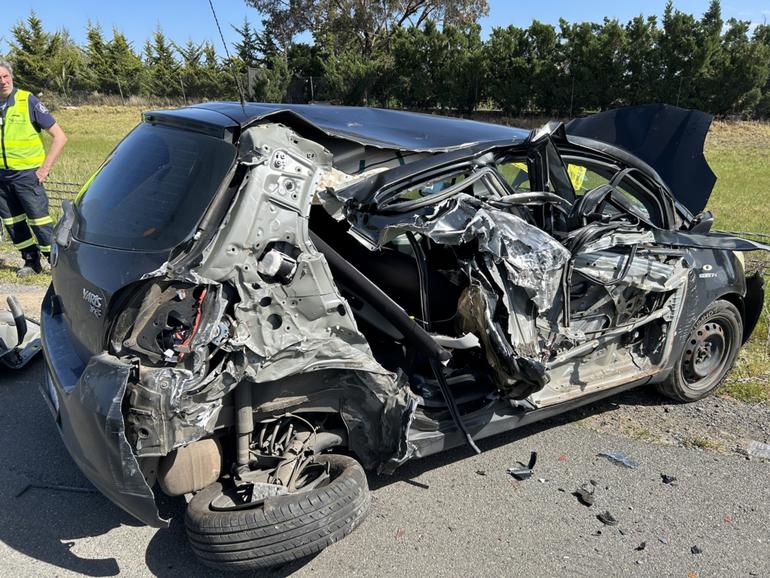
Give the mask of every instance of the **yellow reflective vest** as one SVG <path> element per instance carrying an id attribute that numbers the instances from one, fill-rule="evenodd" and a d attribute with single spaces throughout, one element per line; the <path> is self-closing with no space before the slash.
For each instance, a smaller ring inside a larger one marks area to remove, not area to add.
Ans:
<path id="1" fill-rule="evenodd" d="M 2 118 L 2 125 L 0 125 L 0 142 L 2 149 L 2 162 L 0 168 L 11 170 L 18 170 L 35 169 L 41 166 L 45 159 L 45 152 L 41 138 L 30 119 L 29 112 L 29 91 L 17 90 L 14 99 L 14 103 L 6 108 Z"/>

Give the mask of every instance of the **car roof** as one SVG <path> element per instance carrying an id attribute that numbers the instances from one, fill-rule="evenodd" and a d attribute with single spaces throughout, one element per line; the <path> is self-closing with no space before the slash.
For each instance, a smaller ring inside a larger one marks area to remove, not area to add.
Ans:
<path id="1" fill-rule="evenodd" d="M 172 118 L 226 128 L 231 127 L 245 128 L 257 122 L 269 119 L 292 126 L 298 123 L 311 126 L 329 136 L 352 141 L 366 146 L 416 152 L 439 152 L 457 149 L 480 143 L 506 141 L 516 144 L 524 142 L 529 134 L 529 130 L 488 123 L 428 114 L 364 107 L 352 107 L 315 104 L 308 105 L 223 102 L 209 102 L 171 111 L 158 111 L 145 114 L 145 118 Z"/>

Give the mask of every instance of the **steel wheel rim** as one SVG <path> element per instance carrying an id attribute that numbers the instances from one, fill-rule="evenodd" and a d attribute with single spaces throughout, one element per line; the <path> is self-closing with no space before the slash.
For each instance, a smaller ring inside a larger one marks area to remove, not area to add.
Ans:
<path id="1" fill-rule="evenodd" d="M 695 329 L 690 335 L 686 344 L 682 361 L 682 374 L 688 386 L 694 390 L 701 390 L 711 387 L 715 379 L 721 377 L 731 350 L 731 329 L 727 321 L 718 316 L 710 319 Z"/>

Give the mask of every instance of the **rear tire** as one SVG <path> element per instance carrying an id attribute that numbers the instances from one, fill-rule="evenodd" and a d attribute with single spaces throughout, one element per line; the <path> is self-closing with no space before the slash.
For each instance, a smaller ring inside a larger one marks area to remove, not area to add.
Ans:
<path id="1" fill-rule="evenodd" d="M 685 402 L 692 402 L 708 396 L 722 383 L 734 364 L 742 343 L 743 331 L 743 322 L 738 309 L 729 301 L 719 300 L 711 304 L 696 322 L 688 337 L 681 354 L 667 380 L 657 386 L 660 393 L 674 400 Z"/>
<path id="2" fill-rule="evenodd" d="M 195 554 L 206 565 L 219 570 L 232 571 L 258 570 L 284 564 L 313 555 L 347 535 L 364 520 L 371 503 L 365 471 L 357 461 L 347 456 L 328 454 L 317 457 L 316 462 L 329 464 L 330 481 L 327 485 L 312 490 L 268 498 L 262 505 L 250 509 L 218 511 L 211 508 L 211 502 L 223 494 L 223 485 L 217 482 L 197 493 L 188 505 L 185 517 L 188 538 Z"/>

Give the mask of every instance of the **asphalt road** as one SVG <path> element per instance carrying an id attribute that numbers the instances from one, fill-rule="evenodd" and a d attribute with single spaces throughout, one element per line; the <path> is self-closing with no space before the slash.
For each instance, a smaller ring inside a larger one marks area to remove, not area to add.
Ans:
<path id="1" fill-rule="evenodd" d="M 368 519 L 351 535 L 310 560 L 279 569 L 273 576 L 449 576 L 470 575 L 503 576 L 770 576 L 770 464 L 694 449 L 653 445 L 597 432 L 572 421 L 578 414 L 570 415 L 479 443 L 484 452 L 476 457 L 461 449 L 407 465 L 392 478 L 369 477 L 374 499 Z M 181 517 L 182 507 L 173 501 L 165 506 L 175 517 L 169 529 L 158 530 L 141 526 L 99 494 L 32 488 L 17 496 L 30 483 L 90 488 L 68 456 L 37 386 L 44 373 L 41 359 L 19 372 L 0 371 L 0 522 L 0 576 L 217 576 L 198 564 L 186 544 Z M 540 455 L 532 479 L 517 483 L 506 472 L 506 468 L 528 459 L 532 450 Z M 639 463 L 639 469 L 626 469 L 596 455 L 601 452 L 622 450 Z M 571 492 L 591 479 L 596 482 L 595 504 L 590 508 L 580 504 Z M 607 510 L 618 520 L 617 526 L 606 526 L 595 517 Z M 676 476 L 676 484 L 662 484 L 660 473 Z"/>

